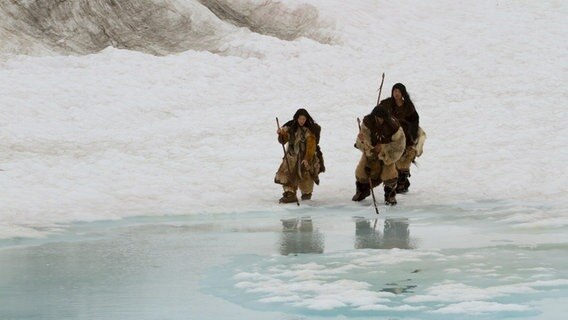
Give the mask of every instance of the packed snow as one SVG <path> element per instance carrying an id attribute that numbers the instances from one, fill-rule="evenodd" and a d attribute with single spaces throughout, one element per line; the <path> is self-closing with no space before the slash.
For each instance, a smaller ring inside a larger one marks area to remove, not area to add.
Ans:
<path id="1" fill-rule="evenodd" d="M 410 194 L 398 196 L 399 206 L 466 206 L 472 202 L 508 202 L 494 219 L 522 228 L 554 228 L 568 225 L 567 209 L 568 113 L 561 103 L 566 100 L 568 5 L 565 1 L 374 1 L 289 1 L 277 1 L 278 10 L 266 11 L 282 17 L 279 23 L 299 24 L 293 17 L 309 11 L 309 21 L 295 37 L 277 36 L 278 26 L 261 27 L 268 19 L 256 19 L 248 25 L 231 24 L 209 12 L 197 0 L 175 10 L 193 16 L 200 31 L 214 30 L 211 46 L 159 55 L 111 47 L 85 55 L 61 55 L 56 42 L 31 45 L 34 40 L 2 25 L 0 52 L 0 238 L 44 236 L 70 222 L 142 216 L 251 211 L 278 211 L 290 207 L 277 204 L 282 191 L 272 180 L 283 154 L 276 138 L 275 116 L 286 122 L 299 107 L 305 107 L 323 128 L 321 142 L 327 169 L 315 190 L 311 206 L 359 206 L 349 201 L 354 191 L 354 170 L 360 155 L 353 145 L 357 132 L 356 118 L 368 114 L 376 102 L 380 73 L 386 74 L 382 97 L 388 97 L 393 83 L 404 82 L 421 116 L 421 126 L 428 135 L 424 154 L 412 170 Z M 459 305 L 451 308 L 469 309 L 472 305 Z M 241 2 L 243 8 L 259 1 Z"/>

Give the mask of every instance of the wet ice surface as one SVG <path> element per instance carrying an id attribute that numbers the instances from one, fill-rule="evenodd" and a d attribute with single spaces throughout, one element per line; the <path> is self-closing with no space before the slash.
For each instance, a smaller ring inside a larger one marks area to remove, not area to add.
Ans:
<path id="1" fill-rule="evenodd" d="M 312 319 L 316 318 L 407 319 L 563 319 L 563 307 L 568 300 L 568 239 L 565 226 L 527 227 L 517 217 L 529 214 L 545 214 L 555 207 L 493 201 L 446 206 L 381 208 L 381 215 L 377 218 L 369 206 L 324 207 L 304 205 L 277 212 L 257 212 L 153 218 L 142 217 L 113 221 L 75 224 L 67 227 L 66 231 L 42 240 L 13 239 L 0 241 L 0 319 Z"/>

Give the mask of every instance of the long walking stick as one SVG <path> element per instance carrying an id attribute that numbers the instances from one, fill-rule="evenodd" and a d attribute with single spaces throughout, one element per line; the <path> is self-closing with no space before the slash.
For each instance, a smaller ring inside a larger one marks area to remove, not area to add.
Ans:
<path id="1" fill-rule="evenodd" d="M 373 188 L 372 180 L 369 173 L 368 182 L 369 180 L 369 185 L 372 197 L 375 210 L 377 215 L 379 215 L 378 206 L 377 208 L 376 200 Z M 361 122 L 359 118 L 357 118 L 358 125 L 359 129 L 359 132 L 361 132 Z"/>
<path id="2" fill-rule="evenodd" d="M 381 94 L 384 81 L 385 75 L 384 71 L 382 74 L 381 84 L 380 82 L 380 84 L 378 97 L 377 101 L 377 105 L 379 105 L 380 101 L 380 98 Z"/>
<path id="3" fill-rule="evenodd" d="M 284 143 L 280 144 L 282 145 L 284 156 L 284 158 L 286 162 L 288 170 L 289 175 L 289 179 L 292 180 L 292 173 L 290 167 L 290 166 L 284 145 Z M 280 129 L 280 127 L 278 117 L 276 117 L 277 128 Z M 297 206 L 300 206 L 299 201 L 300 200 L 296 199 Z"/>

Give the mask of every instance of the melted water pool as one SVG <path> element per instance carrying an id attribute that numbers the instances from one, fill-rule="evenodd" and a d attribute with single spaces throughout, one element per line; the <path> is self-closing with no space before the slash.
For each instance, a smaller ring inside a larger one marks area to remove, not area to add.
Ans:
<path id="1" fill-rule="evenodd" d="M 306 206 L 275 212 L 261 212 L 152 218 L 144 217 L 67 226 L 66 231 L 41 240 L 13 239 L 0 241 L 0 319 L 396 319 L 564 319 L 563 309 L 568 300 L 568 239 L 565 227 L 521 228 L 509 219 L 526 211 L 547 210 L 495 202 L 471 204 L 453 207 L 392 208 L 376 217 L 368 207 L 319 208 Z"/>

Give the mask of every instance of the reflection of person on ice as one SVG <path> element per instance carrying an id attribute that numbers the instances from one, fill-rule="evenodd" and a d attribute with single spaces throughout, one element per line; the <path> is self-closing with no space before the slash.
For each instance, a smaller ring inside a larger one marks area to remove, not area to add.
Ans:
<path id="1" fill-rule="evenodd" d="M 356 179 L 356 192 L 352 199 L 354 201 L 361 201 L 370 195 L 371 189 L 377 186 L 382 182 L 384 186 L 385 205 L 396 205 L 396 190 L 398 174 L 396 167 L 396 163 L 402 155 L 405 149 L 405 136 L 403 130 L 397 120 L 392 117 L 389 108 L 382 106 L 376 106 L 370 114 L 364 117 L 362 125 L 354 146 L 363 152 L 355 173 Z"/>
<path id="2" fill-rule="evenodd" d="M 298 109 L 294 115 L 293 120 L 289 121 L 277 130 L 278 137 L 278 141 L 283 144 L 287 144 L 285 156 L 275 176 L 275 183 L 283 185 L 284 194 L 279 203 L 293 203 L 298 201 L 296 194 L 297 189 L 300 188 L 302 200 L 311 200 L 314 184 L 319 184 L 319 173 L 324 171 L 323 162 L 323 158 L 318 146 L 321 128 L 313 119 L 305 109 Z"/>

